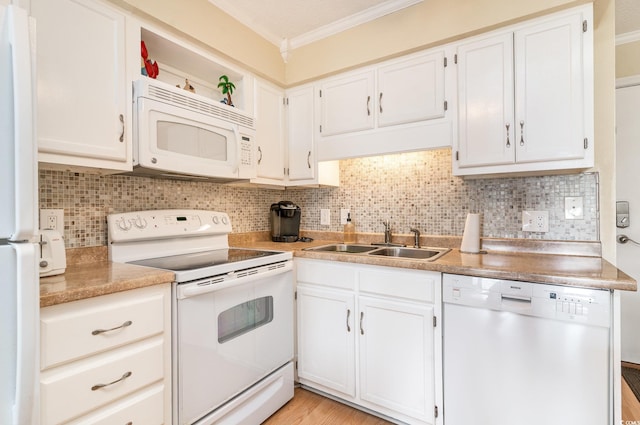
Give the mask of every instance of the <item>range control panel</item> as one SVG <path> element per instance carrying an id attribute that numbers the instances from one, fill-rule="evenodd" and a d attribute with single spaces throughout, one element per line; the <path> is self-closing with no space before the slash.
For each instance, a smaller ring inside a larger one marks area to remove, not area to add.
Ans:
<path id="1" fill-rule="evenodd" d="M 121 242 L 191 236 L 200 236 L 230 233 L 232 229 L 230 220 L 227 213 L 202 210 L 155 210 L 151 211 L 140 211 L 107 215 L 109 242 Z"/>

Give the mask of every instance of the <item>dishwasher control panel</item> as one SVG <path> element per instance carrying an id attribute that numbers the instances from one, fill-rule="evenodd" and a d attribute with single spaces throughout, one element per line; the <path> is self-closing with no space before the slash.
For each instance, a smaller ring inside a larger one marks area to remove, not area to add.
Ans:
<path id="1" fill-rule="evenodd" d="M 447 274 L 443 274 L 443 303 L 502 311 L 508 311 L 514 313 L 591 325 L 609 327 L 611 319 L 611 295 L 609 291 L 602 290 L 536 283 Z"/>

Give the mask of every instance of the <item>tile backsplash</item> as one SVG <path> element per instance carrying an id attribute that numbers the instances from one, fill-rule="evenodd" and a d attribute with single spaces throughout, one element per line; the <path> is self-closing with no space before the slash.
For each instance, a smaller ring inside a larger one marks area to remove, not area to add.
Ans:
<path id="1" fill-rule="evenodd" d="M 151 209 L 187 208 L 226 211 L 230 216 L 235 232 L 269 231 L 269 208 L 272 203 L 285 199 L 295 202 L 302 208 L 301 229 L 341 231 L 340 208 L 349 208 L 358 232 L 383 233 L 382 220 L 390 220 L 395 234 L 409 234 L 409 227 L 417 226 L 423 234 L 440 235 L 462 235 L 467 212 L 482 213 L 482 233 L 484 237 L 535 238 L 554 240 L 598 240 L 598 176 L 594 173 L 550 176 L 479 179 L 464 179 L 451 176 L 451 150 L 430 151 L 345 160 L 340 162 L 341 184 L 339 188 L 317 188 L 278 190 L 258 188 L 243 188 L 219 184 L 112 175 L 106 176 L 40 169 L 39 176 L 40 208 L 63 208 L 65 212 L 65 241 L 68 248 L 107 245 L 106 215 L 110 213 Z M 523 210 L 549 211 L 549 233 L 522 233 L 521 216 Z M 570 220 L 564 218 L 564 200 L 566 196 L 583 197 L 584 219 Z M 320 225 L 320 208 L 331 209 L 331 226 Z"/>

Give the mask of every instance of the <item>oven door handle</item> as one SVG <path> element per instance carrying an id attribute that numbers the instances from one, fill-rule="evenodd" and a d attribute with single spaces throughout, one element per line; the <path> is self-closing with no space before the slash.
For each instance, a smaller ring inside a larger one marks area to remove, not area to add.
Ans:
<path id="1" fill-rule="evenodd" d="M 272 265 L 274 269 L 258 273 L 237 278 L 237 272 L 231 272 L 226 275 L 187 284 L 177 284 L 177 299 L 184 299 L 225 289 L 231 287 L 241 285 L 285 273 L 293 269 L 293 262 L 290 260 Z"/>

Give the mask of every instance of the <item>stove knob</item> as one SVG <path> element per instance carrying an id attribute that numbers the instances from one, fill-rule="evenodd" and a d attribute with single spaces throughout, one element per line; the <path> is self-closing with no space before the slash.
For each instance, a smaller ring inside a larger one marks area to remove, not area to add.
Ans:
<path id="1" fill-rule="evenodd" d="M 124 231 L 126 231 L 130 230 L 132 226 L 130 222 L 128 221 L 123 217 L 121 220 L 117 221 L 117 224 L 120 229 Z"/>
<path id="2" fill-rule="evenodd" d="M 222 216 L 222 223 L 225 225 L 229 224 L 228 223 L 228 218 L 226 216 Z"/>
<path id="3" fill-rule="evenodd" d="M 136 228 L 143 229 L 147 226 L 147 221 L 139 216 L 136 219 L 132 221 L 133 225 L 135 225 Z"/>
<path id="4" fill-rule="evenodd" d="M 217 216 L 213 216 L 212 219 L 213 223 L 217 225 L 219 224 L 219 217 Z"/>

